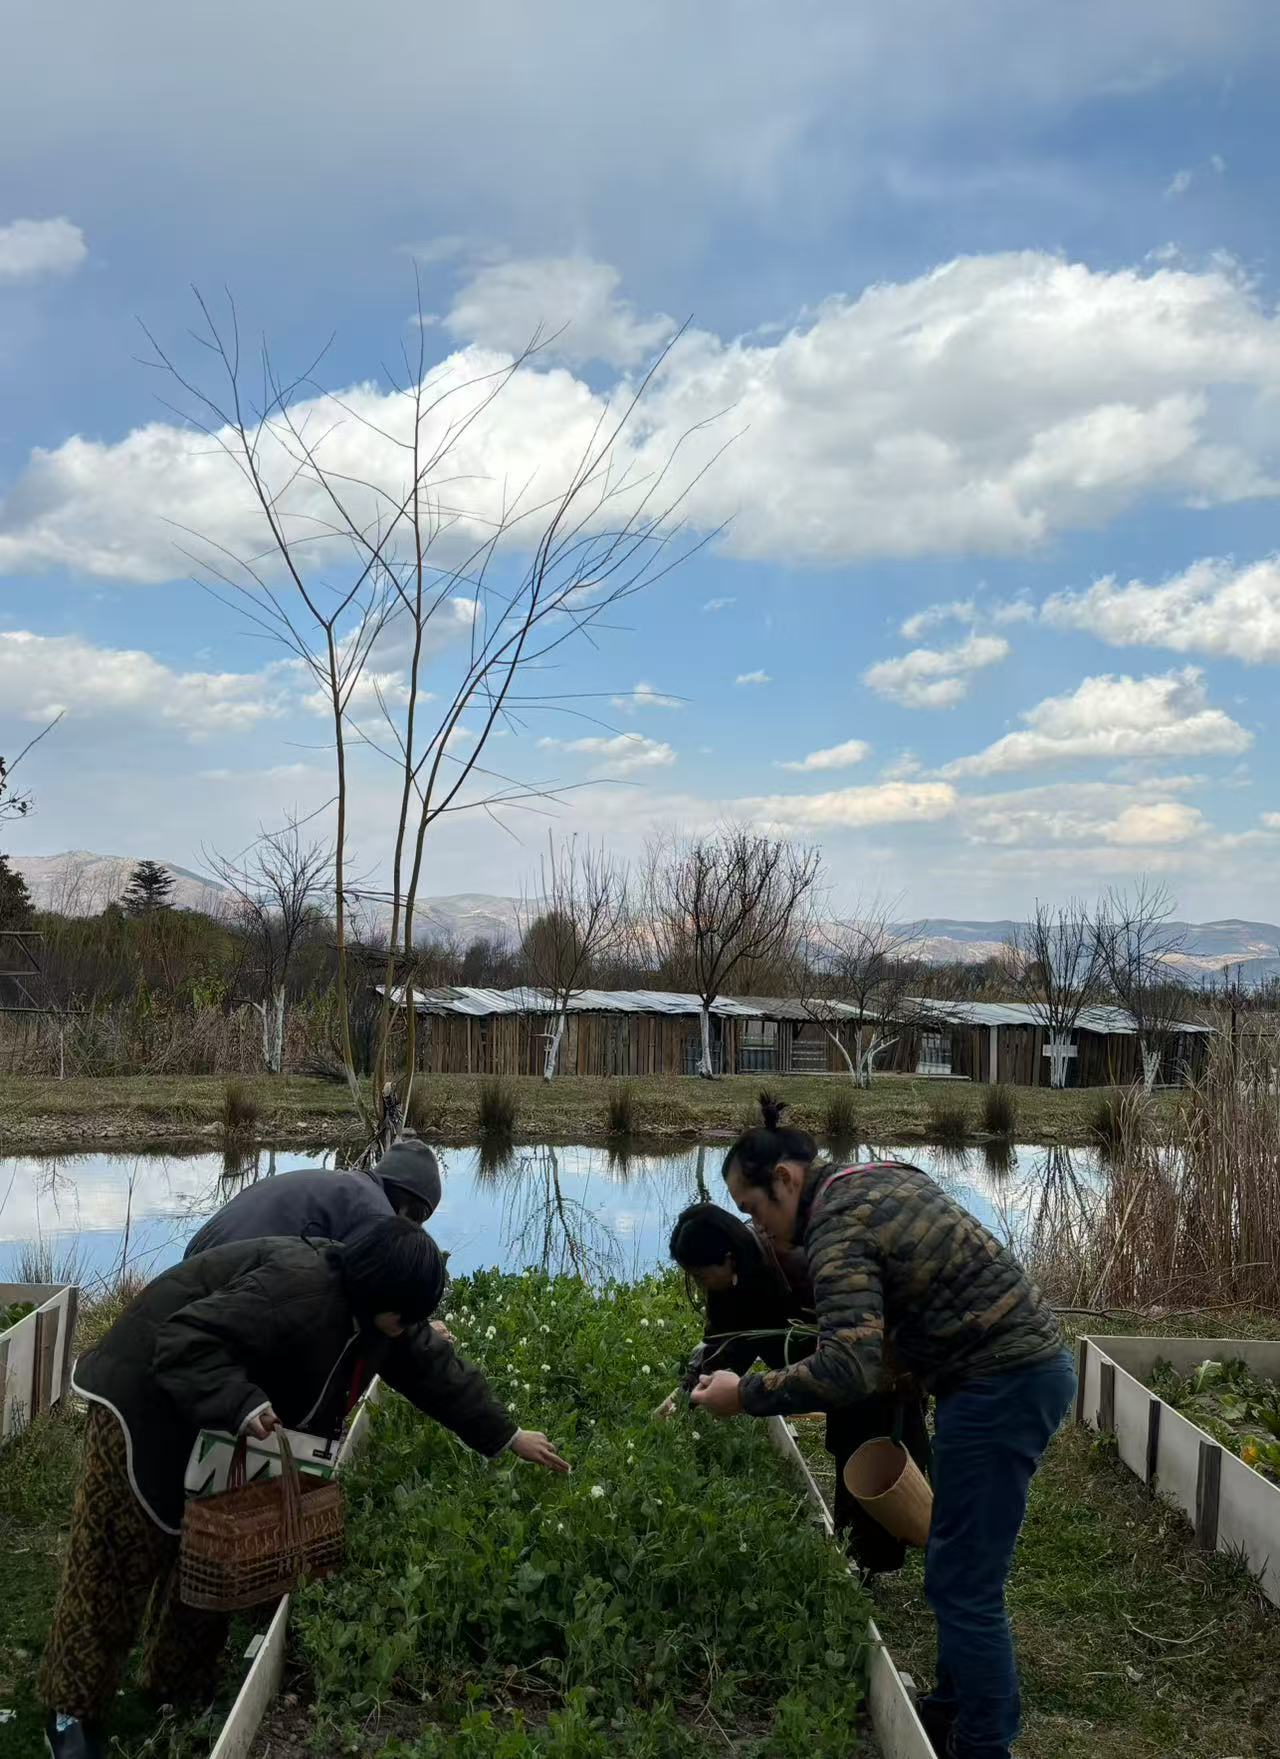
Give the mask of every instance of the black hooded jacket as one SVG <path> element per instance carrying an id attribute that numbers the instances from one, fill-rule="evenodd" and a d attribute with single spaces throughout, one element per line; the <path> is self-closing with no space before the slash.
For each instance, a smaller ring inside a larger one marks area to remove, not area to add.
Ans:
<path id="1" fill-rule="evenodd" d="M 149 1517 L 169 1533 L 180 1528 L 187 1462 L 201 1428 L 237 1434 L 251 1415 L 269 1403 L 286 1427 L 337 1438 L 350 1407 L 376 1374 L 475 1451 L 492 1458 L 508 1445 L 518 1426 L 492 1394 L 482 1375 L 424 1322 L 394 1340 L 358 1327 L 341 1277 L 341 1246 L 323 1242 L 268 1238 L 220 1246 L 182 1261 L 151 1282 L 74 1370 L 73 1387 L 82 1396 L 110 1408 L 125 1428 L 131 1486 Z"/>
<path id="2" fill-rule="evenodd" d="M 183 1256 L 189 1259 L 211 1248 L 235 1242 L 273 1237 L 309 1235 L 342 1243 L 369 1224 L 397 1213 L 388 1186 L 396 1186 L 412 1194 L 431 1214 L 439 1204 L 442 1184 L 435 1156 L 424 1143 L 404 1139 L 393 1146 L 371 1173 L 343 1173 L 322 1169 L 306 1169 L 277 1174 L 247 1186 L 204 1223 L 189 1242 Z"/>

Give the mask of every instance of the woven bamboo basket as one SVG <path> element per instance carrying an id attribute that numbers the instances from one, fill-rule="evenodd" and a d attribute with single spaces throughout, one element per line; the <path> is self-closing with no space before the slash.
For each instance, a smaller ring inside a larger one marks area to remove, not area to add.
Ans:
<path id="1" fill-rule="evenodd" d="M 280 1477 L 247 1487 L 245 1483 L 247 1439 L 239 1438 L 231 1464 L 226 1492 L 188 1502 L 184 1512 L 180 1548 L 180 1595 L 185 1605 L 209 1611 L 233 1611 L 261 1604 L 293 1590 L 303 1578 L 317 1579 L 334 1573 L 343 1561 L 345 1536 L 344 1507 L 341 1487 L 336 1480 L 312 1481 L 301 1476 L 283 1430 L 277 1432 L 282 1469 Z"/>

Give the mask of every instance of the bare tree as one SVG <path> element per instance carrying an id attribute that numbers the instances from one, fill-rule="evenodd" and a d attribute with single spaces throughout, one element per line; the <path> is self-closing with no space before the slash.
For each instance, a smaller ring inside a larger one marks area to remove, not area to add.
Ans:
<path id="1" fill-rule="evenodd" d="M 548 994 L 554 1024 L 545 1053 L 543 1077 L 548 1083 L 556 1076 L 569 1008 L 574 992 L 584 986 L 595 961 L 613 946 L 628 916 L 628 887 L 626 870 L 601 851 L 570 837 L 558 847 L 551 837 L 541 863 L 539 893 L 533 898 L 526 897 L 520 906 L 521 954 L 534 984 Z"/>
<path id="2" fill-rule="evenodd" d="M 857 1086 L 870 1087 L 875 1060 L 893 1047 L 902 1029 L 916 1014 L 908 993 L 911 987 L 910 956 L 917 940 L 915 928 L 894 921 L 897 900 L 887 902 L 877 897 L 846 919 L 823 919 L 816 914 L 802 940 L 798 979 L 799 997 L 808 1018 L 823 1027 Z M 840 1028 L 852 1025 L 856 1057 L 851 1054 Z"/>
<path id="3" fill-rule="evenodd" d="M 1184 936 L 1173 924 L 1174 900 L 1166 888 L 1143 878 L 1131 893 L 1112 888 L 1099 905 L 1093 924 L 1100 969 L 1118 1005 L 1130 1015 L 1139 1043 L 1145 1093 L 1152 1092 L 1164 1053 L 1179 1025 L 1186 1019 L 1187 997 L 1185 986 L 1178 981 L 1170 959 L 1180 950 Z"/>
<path id="4" fill-rule="evenodd" d="M 490 760 L 492 735 L 524 726 L 537 713 L 584 714 L 576 700 L 523 682 L 544 672 L 555 654 L 714 535 L 680 546 L 679 504 L 712 458 L 689 470 L 679 493 L 667 485 L 674 454 L 643 476 L 621 463 L 619 442 L 657 367 L 640 380 L 620 409 L 602 408 L 565 477 L 547 492 L 467 472 L 464 443 L 543 346 L 539 335 L 519 357 L 471 378 L 426 364 L 426 326 L 418 324 L 416 355 L 404 352 L 395 412 L 373 421 L 364 401 L 323 392 L 312 367 L 283 378 L 264 350 L 257 399 L 250 394 L 235 307 L 220 321 L 199 301 L 214 382 L 190 378 L 153 340 L 154 362 L 180 390 L 185 414 L 238 470 L 260 531 L 259 543 L 234 549 L 197 532 L 192 558 L 208 588 L 282 645 L 314 685 L 328 720 L 334 751 L 336 1001 L 348 1087 L 373 1143 L 385 1139 L 410 1100 L 416 1057 L 416 1013 L 407 1006 L 402 1087 L 390 1112 L 384 1105 L 393 1019 L 414 984 L 417 905 L 429 832 L 449 813 L 543 807 L 566 792 L 552 777 L 519 779 Z M 358 1081 L 352 1055 L 346 950 L 350 760 L 360 746 L 394 766 L 398 796 L 384 861 L 391 889 L 378 896 L 390 923 L 371 1097 Z"/>
<path id="5" fill-rule="evenodd" d="M 712 1005 L 733 976 L 748 962 L 765 961 L 787 946 L 819 876 L 819 852 L 805 849 L 740 826 L 728 825 L 709 836 L 685 840 L 672 836 L 652 842 L 647 853 L 643 891 L 648 929 L 656 941 L 660 964 L 670 980 L 683 981 L 699 997 L 701 1028 L 700 1076 L 714 1076 L 710 1026 Z"/>
<path id="6" fill-rule="evenodd" d="M 1032 917 L 1012 934 L 1006 946 L 1007 974 L 1049 1037 L 1045 1052 L 1050 1061 L 1051 1087 L 1065 1087 L 1069 1062 L 1076 1052 L 1070 1041 L 1082 1011 L 1098 998 L 1100 964 L 1096 939 L 1087 909 L 1075 900 L 1055 910 L 1037 900 Z"/>
<path id="7" fill-rule="evenodd" d="M 30 791 L 21 792 L 15 791 L 12 781 L 13 773 L 27 755 L 58 723 L 63 716 L 60 712 L 37 734 L 20 749 L 16 758 L 9 760 L 0 755 L 0 820 L 24 817 L 32 810 L 33 802 Z"/>
<path id="8" fill-rule="evenodd" d="M 322 901 L 328 897 L 333 883 L 334 850 L 322 841 L 305 842 L 297 822 L 291 819 L 282 830 L 264 831 L 247 852 L 234 858 L 206 852 L 207 866 L 231 894 L 233 918 L 253 944 L 261 996 L 253 1004 L 261 1016 L 264 1068 L 273 1073 L 282 1072 L 288 980 L 295 953 L 308 932 L 324 918 Z"/>

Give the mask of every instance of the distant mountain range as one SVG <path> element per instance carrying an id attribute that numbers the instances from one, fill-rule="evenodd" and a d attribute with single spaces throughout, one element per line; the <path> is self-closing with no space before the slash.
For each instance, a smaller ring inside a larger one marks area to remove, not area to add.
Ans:
<path id="1" fill-rule="evenodd" d="M 122 893 L 138 857 L 107 857 L 82 850 L 47 856 L 11 856 L 11 865 L 22 874 L 38 906 L 71 914 L 94 914 Z M 1175 962 L 1189 979 L 1213 976 L 1228 968 L 1249 986 L 1280 974 L 1280 925 L 1236 919 L 1223 919 L 1205 923 L 1172 925 L 1184 942 Z M 419 903 L 418 916 L 423 930 L 465 945 L 478 938 L 506 941 L 516 936 L 520 902 L 512 897 L 480 893 L 428 898 Z M 964 920 L 940 918 L 914 924 L 920 956 L 930 963 L 977 963 L 996 956 L 1018 925 L 1014 920 Z M 226 892 L 216 882 L 175 864 L 163 863 L 175 877 L 174 902 L 184 909 L 213 910 Z"/>

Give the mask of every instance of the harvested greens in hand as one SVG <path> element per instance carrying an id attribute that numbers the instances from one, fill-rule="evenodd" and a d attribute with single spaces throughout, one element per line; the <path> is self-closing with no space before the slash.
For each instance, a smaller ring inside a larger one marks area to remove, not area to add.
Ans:
<path id="1" fill-rule="evenodd" d="M 1273 1380 L 1254 1376 L 1242 1360 L 1221 1362 L 1209 1359 L 1187 1375 L 1178 1375 L 1167 1361 L 1157 1361 L 1151 1377 L 1150 1387 L 1168 1404 L 1263 1475 L 1280 1484 L 1280 1386 Z"/>

